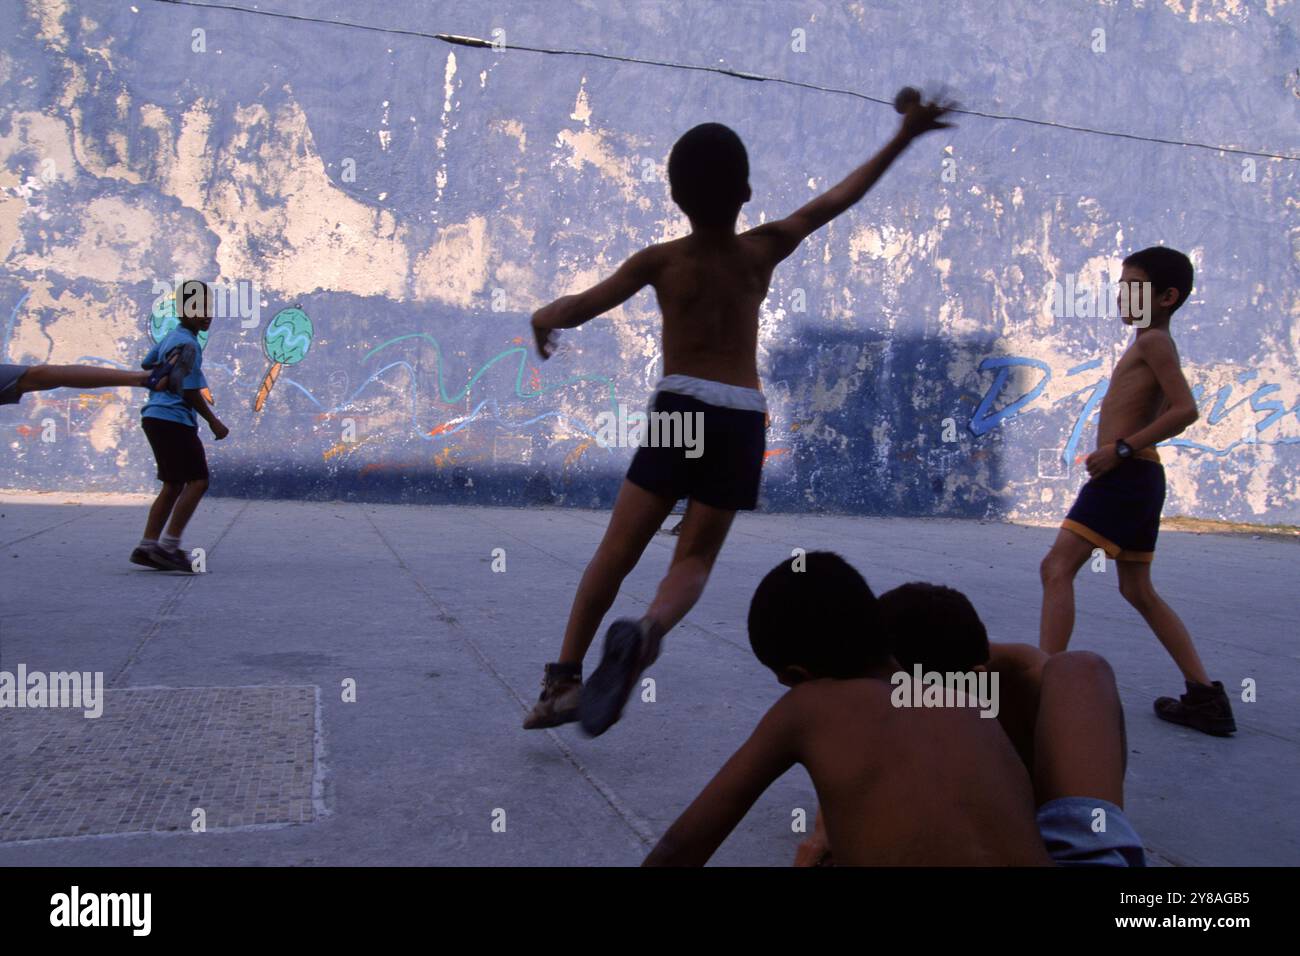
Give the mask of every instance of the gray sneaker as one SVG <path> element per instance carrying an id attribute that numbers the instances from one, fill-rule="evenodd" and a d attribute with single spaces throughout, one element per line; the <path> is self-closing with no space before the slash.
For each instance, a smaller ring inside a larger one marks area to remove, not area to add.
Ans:
<path id="1" fill-rule="evenodd" d="M 172 367 L 166 383 L 163 387 L 175 394 L 179 395 L 183 394 L 183 383 L 192 371 L 197 359 L 197 350 L 193 344 L 187 343 L 177 348 L 172 350 L 167 357 L 167 361 Z"/>
<path id="2" fill-rule="evenodd" d="M 161 570 L 179 571 L 189 573 L 194 573 L 190 559 L 186 553 L 178 549 L 166 548 L 160 544 L 149 546 L 146 550 L 147 556 Z"/>
<path id="3" fill-rule="evenodd" d="M 557 726 L 575 721 L 582 690 L 581 665 L 548 663 L 545 667 L 541 696 L 522 724 L 524 729 L 539 729 Z"/>

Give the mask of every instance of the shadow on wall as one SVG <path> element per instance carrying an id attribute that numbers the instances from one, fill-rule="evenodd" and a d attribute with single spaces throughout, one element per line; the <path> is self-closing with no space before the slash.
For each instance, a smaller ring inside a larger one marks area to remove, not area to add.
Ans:
<path id="1" fill-rule="evenodd" d="M 771 352 L 767 388 L 774 407 L 782 412 L 781 431 L 788 431 L 788 453 L 771 459 L 764 480 L 764 505 L 770 510 L 820 510 L 861 514 L 995 518 L 1005 513 L 999 442 L 974 439 L 967 427 L 979 395 L 977 366 L 993 349 L 993 336 L 952 340 L 937 336 L 913 336 L 903 333 L 818 331 L 798 336 L 791 346 Z M 781 443 L 770 433 L 769 448 Z"/>
<path id="2" fill-rule="evenodd" d="M 902 331 L 836 331 L 819 327 L 796 334 L 788 346 L 770 351 L 764 382 L 772 415 L 759 509 L 780 512 L 803 511 L 883 515 L 997 518 L 1007 514 L 1002 491 L 1006 480 L 1000 433 L 977 437 L 967 428 L 988 380 L 978 364 L 994 350 L 993 336 L 950 340 L 938 335 L 910 335 Z M 222 496 L 419 504 L 465 504 L 611 508 L 633 450 L 589 448 L 584 467 L 562 467 L 573 443 L 554 445 L 545 431 L 487 420 L 457 436 L 466 461 L 437 464 L 439 443 L 396 428 L 361 461 L 323 463 L 316 455 L 333 440 L 315 432 L 318 416 L 296 390 L 287 390 L 278 401 L 295 409 L 293 417 L 267 432 L 252 419 L 242 424 L 240 446 L 209 450 L 221 458 L 214 462 L 214 487 Z M 525 449 L 513 462 L 500 460 L 493 451 L 501 443 Z M 143 490 L 151 487 L 151 463 L 144 454 L 136 464 Z"/>

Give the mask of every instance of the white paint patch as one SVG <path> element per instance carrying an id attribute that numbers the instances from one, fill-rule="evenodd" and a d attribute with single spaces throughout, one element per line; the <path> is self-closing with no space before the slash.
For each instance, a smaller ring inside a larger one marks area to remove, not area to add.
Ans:
<path id="1" fill-rule="evenodd" d="M 466 222 L 448 226 L 441 230 L 435 244 L 417 260 L 413 272 L 415 297 L 420 300 L 434 300 L 465 308 L 473 308 L 476 297 L 486 284 L 488 277 L 488 243 L 486 218 L 476 215 Z"/>
<path id="2" fill-rule="evenodd" d="M 589 127 L 592 114 L 585 85 L 586 77 L 584 76 L 581 81 L 574 109 L 570 114 L 570 118 L 580 122 Z"/>

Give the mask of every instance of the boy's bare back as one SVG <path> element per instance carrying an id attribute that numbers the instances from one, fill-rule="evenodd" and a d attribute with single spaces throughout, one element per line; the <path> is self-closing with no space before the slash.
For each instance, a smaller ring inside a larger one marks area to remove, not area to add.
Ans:
<path id="1" fill-rule="evenodd" d="M 996 719 L 981 718 L 976 708 L 902 708 L 891 704 L 892 686 L 876 678 L 851 680 L 821 680 L 799 685 L 777 706 L 787 706 L 798 757 L 815 783 L 837 863 L 860 865 L 1051 865 L 1036 824 L 1033 791 L 1029 776 Z"/>
<path id="2" fill-rule="evenodd" d="M 773 254 L 772 244 L 753 231 L 716 237 L 696 233 L 648 249 L 653 256 L 651 279 L 663 317 L 664 375 L 688 375 L 746 388 L 759 388 L 756 358 L 759 309 L 767 294 L 777 260 Z"/>
<path id="3" fill-rule="evenodd" d="M 769 710 L 753 733 L 667 831 L 647 859 L 645 865 L 703 865 L 771 783 L 797 763 L 804 765 L 814 782 L 836 863 L 854 865 L 1052 865 L 1036 823 L 1034 792 L 1027 771 L 996 719 L 981 718 L 975 708 L 895 708 L 888 676 L 882 672 L 873 677 L 807 680 L 798 684 Z"/>

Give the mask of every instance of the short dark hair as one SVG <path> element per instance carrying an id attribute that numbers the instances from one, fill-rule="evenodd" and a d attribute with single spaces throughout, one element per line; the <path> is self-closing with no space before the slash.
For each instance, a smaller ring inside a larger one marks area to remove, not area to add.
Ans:
<path id="1" fill-rule="evenodd" d="M 1123 265 L 1139 268 L 1148 275 L 1154 296 L 1162 295 L 1169 288 L 1175 288 L 1179 295 L 1170 312 L 1176 311 L 1188 298 L 1193 287 L 1194 271 L 1191 261 L 1184 253 L 1168 247 L 1153 246 L 1131 254 L 1123 260 Z"/>
<path id="2" fill-rule="evenodd" d="M 692 220 L 707 225 L 725 225 L 734 222 L 745 200 L 749 174 L 747 153 L 738 135 L 727 126 L 717 123 L 705 123 L 694 127 L 680 137 L 672 148 L 668 161 L 668 173 L 673 199 Z"/>
<path id="3" fill-rule="evenodd" d="M 887 634 L 893 655 L 904 669 L 910 671 L 918 663 L 925 672 L 966 672 L 989 661 L 990 653 L 986 628 L 968 598 L 961 592 L 946 586 L 912 581 L 888 591 L 879 597 L 882 626 Z"/>
<path id="4" fill-rule="evenodd" d="M 205 281 L 194 279 L 188 279 L 178 282 L 175 293 L 175 312 L 178 320 L 202 316 L 211 317 L 214 302 L 212 289 Z"/>
<path id="5" fill-rule="evenodd" d="M 760 662 L 779 674 L 787 667 L 800 666 L 813 676 L 846 679 L 861 676 L 869 667 L 889 661 L 890 653 L 879 622 L 878 602 L 863 576 L 837 554 L 817 550 L 780 563 L 763 578 L 752 599 L 748 615 L 748 631 L 752 649 Z"/>

